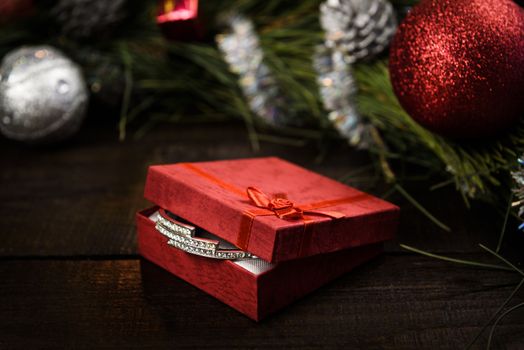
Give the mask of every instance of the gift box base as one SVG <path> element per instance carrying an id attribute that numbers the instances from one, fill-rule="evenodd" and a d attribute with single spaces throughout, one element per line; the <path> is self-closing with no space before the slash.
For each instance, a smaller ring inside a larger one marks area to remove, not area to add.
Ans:
<path id="1" fill-rule="evenodd" d="M 383 247 L 382 243 L 368 245 L 276 264 L 271 264 L 259 259 L 237 261 L 212 259 L 189 254 L 167 244 L 168 239 L 155 229 L 155 222 L 151 217 L 159 208 L 155 207 L 137 213 L 138 244 L 140 255 L 202 290 L 254 320 L 258 321 L 330 281 L 378 255 L 382 252 Z"/>

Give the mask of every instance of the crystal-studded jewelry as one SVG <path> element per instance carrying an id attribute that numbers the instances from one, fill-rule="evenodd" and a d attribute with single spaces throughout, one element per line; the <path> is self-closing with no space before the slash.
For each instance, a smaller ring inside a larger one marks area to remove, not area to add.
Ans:
<path id="1" fill-rule="evenodd" d="M 256 259 L 257 257 L 247 252 L 233 249 L 219 249 L 220 241 L 197 237 L 195 235 L 197 228 L 174 219 L 164 210 L 160 208 L 157 222 L 155 227 L 157 231 L 169 239 L 167 244 L 192 254 L 210 258 L 227 260 L 248 259 Z"/>

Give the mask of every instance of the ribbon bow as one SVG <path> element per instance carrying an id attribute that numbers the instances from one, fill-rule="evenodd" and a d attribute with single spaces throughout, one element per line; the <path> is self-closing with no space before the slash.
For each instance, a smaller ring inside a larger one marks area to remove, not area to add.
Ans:
<path id="1" fill-rule="evenodd" d="M 299 219 L 303 217 L 303 213 L 302 209 L 295 207 L 293 202 L 289 200 L 282 194 L 276 195 L 272 198 L 268 197 L 265 193 L 254 187 L 247 187 L 247 195 L 251 200 L 257 207 L 267 209 L 273 211 L 279 218 L 284 219 Z"/>
<path id="2" fill-rule="evenodd" d="M 326 211 L 312 210 L 308 208 L 302 209 L 296 206 L 293 202 L 286 198 L 285 194 L 279 194 L 275 195 L 271 198 L 260 190 L 254 187 L 247 187 L 247 194 L 248 196 L 255 206 L 273 211 L 276 216 L 282 219 L 291 220 L 303 219 L 305 214 L 321 215 L 333 218 L 341 218 L 345 216 L 343 213 L 332 211 Z"/>

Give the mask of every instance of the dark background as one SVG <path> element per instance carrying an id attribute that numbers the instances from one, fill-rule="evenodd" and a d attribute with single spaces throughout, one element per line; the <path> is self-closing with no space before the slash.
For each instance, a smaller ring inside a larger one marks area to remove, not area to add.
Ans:
<path id="1" fill-rule="evenodd" d="M 402 219 L 397 241 L 387 243 L 385 254 L 313 293 L 264 321 L 256 323 L 195 288 L 139 257 L 136 250 L 135 212 L 150 205 L 142 197 L 147 166 L 152 164 L 276 155 L 336 179 L 347 177 L 349 171 L 367 167 L 368 171 L 349 177 L 350 184 L 381 196 L 389 187 L 374 180 L 374 172 L 366 155 L 352 150 L 343 144 L 333 144 L 322 163 L 316 162 L 317 152 L 315 146 L 293 147 L 263 142 L 261 152 L 252 152 L 244 127 L 239 124 L 176 125 L 157 128 L 139 140 L 118 141 L 114 122 L 90 119 L 80 133 L 67 143 L 48 147 L 31 147 L 0 139 L 0 260 L 0 348 L 115 347 L 124 348 L 286 348 L 416 349 L 439 348 L 464 348 L 503 302 L 521 278 L 515 273 L 467 267 L 414 254 L 399 248 L 400 243 L 457 258 L 502 264 L 478 247 L 478 242 L 495 247 L 503 218 L 491 208 L 476 203 L 469 211 L 451 188 L 430 192 L 426 182 L 414 183 L 408 187 L 411 194 L 453 230 L 449 233 L 439 229 L 417 210 L 396 195 L 389 199 L 402 207 Z M 495 333 L 493 348 L 514 349 L 524 348 L 524 312 L 516 311 L 503 320 Z M 523 244 L 521 236 L 510 231 L 503 247 L 504 255 L 517 262 L 522 255 L 516 247 Z M 485 348 L 486 331 L 473 348 Z M 511 303 L 521 302 L 524 296 L 520 292 Z"/>

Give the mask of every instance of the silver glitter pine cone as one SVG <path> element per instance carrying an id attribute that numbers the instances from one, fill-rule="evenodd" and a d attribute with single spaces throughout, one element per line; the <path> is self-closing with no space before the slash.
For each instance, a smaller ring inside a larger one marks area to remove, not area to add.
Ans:
<path id="1" fill-rule="evenodd" d="M 519 166 L 517 170 L 511 172 L 514 182 L 513 193 L 518 200 L 512 204 L 518 207 L 518 215 L 522 218 L 524 215 L 524 154 L 523 157 L 519 158 L 518 161 Z M 518 228 L 523 229 L 524 227 L 524 223 Z"/>
<path id="2" fill-rule="evenodd" d="M 3 60 L 0 69 L 0 133 L 11 139 L 33 143 L 45 143 L 62 140 L 74 134 L 79 128 L 85 116 L 88 102 L 88 92 L 80 68 L 73 62 L 59 51 L 51 47 L 45 46 L 19 48 L 7 54 Z"/>
<path id="3" fill-rule="evenodd" d="M 251 20 L 239 14 L 230 14 L 224 21 L 229 29 L 227 33 L 217 35 L 216 39 L 218 47 L 222 53 L 225 61 L 229 64 L 230 71 L 238 75 L 239 79 L 239 85 L 245 97 L 252 112 L 267 123 L 275 126 L 292 125 L 295 117 L 286 107 L 287 103 L 283 96 L 275 78 L 271 73 L 270 69 L 264 61 L 264 54 L 260 44 L 258 35 Z"/>
<path id="4" fill-rule="evenodd" d="M 328 0 L 320 5 L 320 19 L 321 25 L 325 32 L 325 42 L 327 47 L 343 53 L 345 62 L 351 64 L 360 60 L 372 58 L 383 51 L 389 44 L 394 34 L 397 27 L 397 20 L 392 6 L 387 0 Z"/>
<path id="5" fill-rule="evenodd" d="M 361 149 L 368 149 L 372 142 L 368 125 L 359 114 L 356 107 L 356 97 L 358 90 L 352 71 L 351 65 L 345 63 L 341 52 L 337 51 L 332 52 L 323 45 L 319 45 L 313 58 L 314 67 L 317 73 L 317 80 L 320 90 L 320 95 L 325 109 L 329 112 L 328 118 L 343 137 L 345 137 L 351 145 Z"/>

